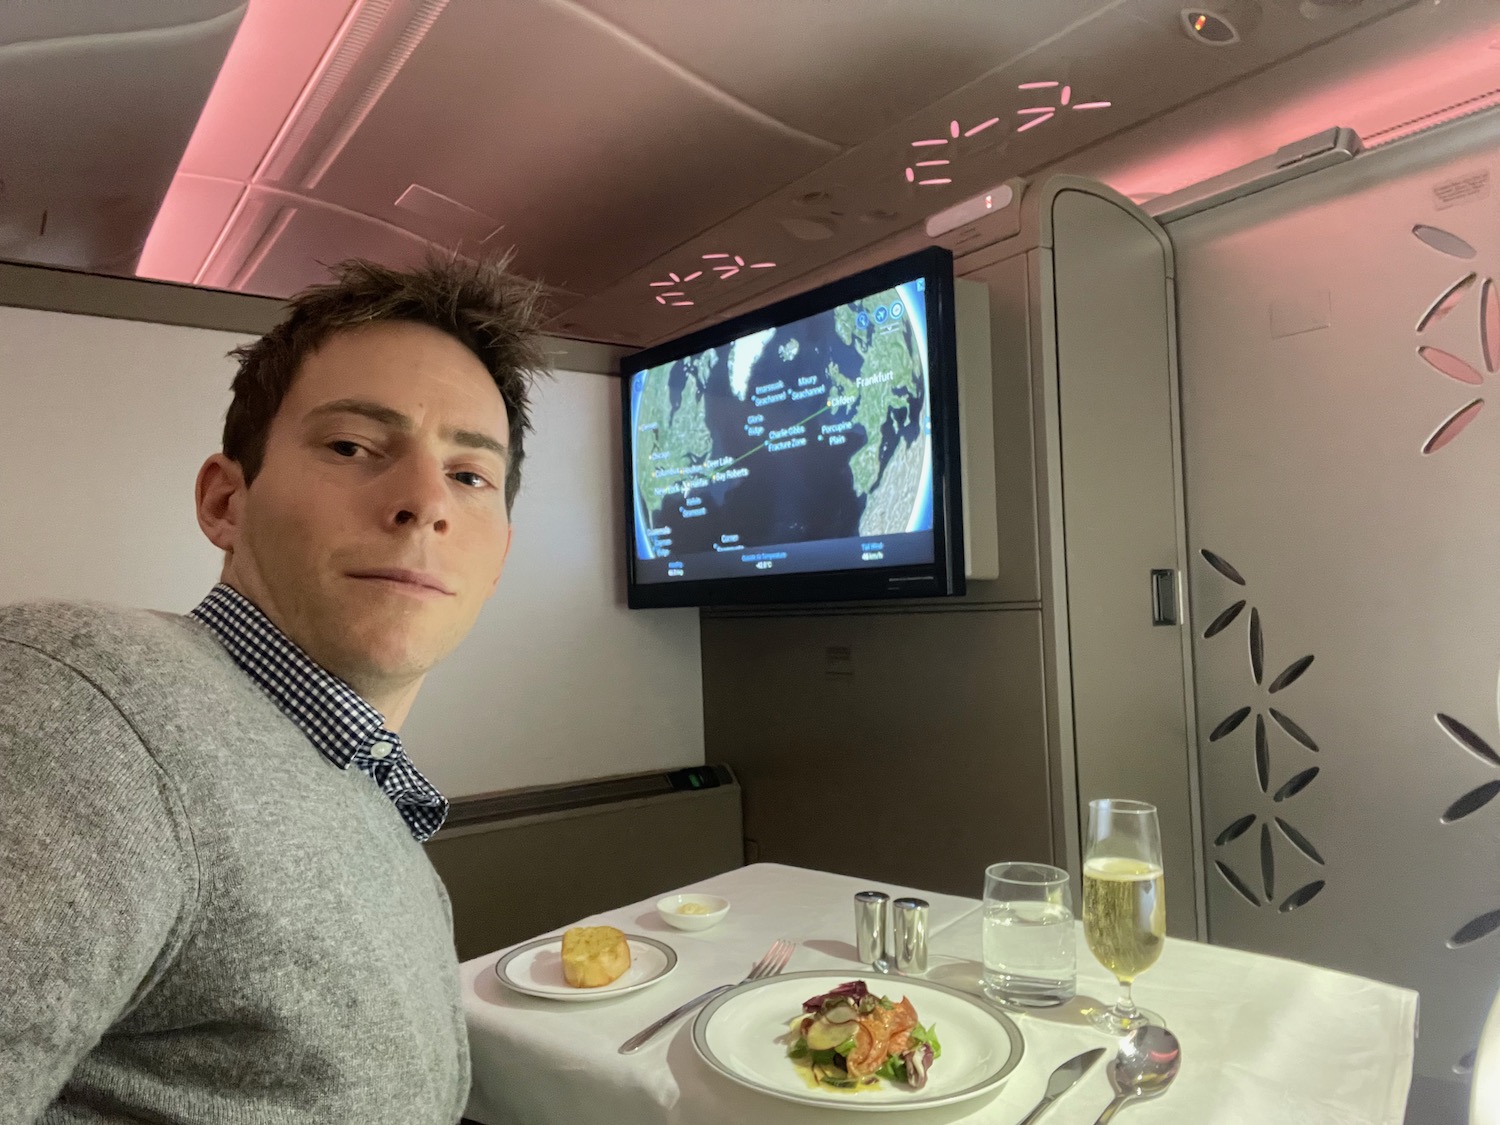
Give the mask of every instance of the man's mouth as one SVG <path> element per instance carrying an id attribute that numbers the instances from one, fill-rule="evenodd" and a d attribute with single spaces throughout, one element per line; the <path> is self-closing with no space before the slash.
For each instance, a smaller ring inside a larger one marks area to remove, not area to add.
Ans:
<path id="1" fill-rule="evenodd" d="M 387 583 L 414 593 L 424 593 L 435 596 L 451 596 L 456 592 L 435 575 L 424 571 L 401 568 L 372 568 L 349 572 L 349 576 L 357 579 Z"/>

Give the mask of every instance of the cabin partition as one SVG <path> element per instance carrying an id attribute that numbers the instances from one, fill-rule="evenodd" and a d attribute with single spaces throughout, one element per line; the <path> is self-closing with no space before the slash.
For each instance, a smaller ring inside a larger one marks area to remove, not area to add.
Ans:
<path id="1" fill-rule="evenodd" d="M 1420 990 L 1420 1031 L 1410 1121 L 1462 1122 L 1465 1089 L 1484 1017 L 1500 978 L 1500 773 L 1500 583 L 1500 243 L 1500 214 L 1491 181 L 1500 177 L 1500 115 L 1490 111 L 1168 225 L 1178 260 L 1185 463 L 1210 936 L 1212 941 L 1329 966 Z"/>

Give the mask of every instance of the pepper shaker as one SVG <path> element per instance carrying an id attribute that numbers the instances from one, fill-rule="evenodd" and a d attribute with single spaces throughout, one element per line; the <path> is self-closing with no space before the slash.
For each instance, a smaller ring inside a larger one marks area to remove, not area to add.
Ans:
<path id="1" fill-rule="evenodd" d="M 889 896 L 883 892 L 867 890 L 854 894 L 854 905 L 857 957 L 861 962 L 870 966 L 875 972 L 889 972 L 889 962 L 886 955 L 885 939 Z"/>
<path id="2" fill-rule="evenodd" d="M 901 898 L 894 901 L 893 920 L 895 966 L 897 971 L 904 974 L 918 975 L 926 972 L 928 965 L 927 937 L 929 906 L 927 901 L 915 898 Z"/>

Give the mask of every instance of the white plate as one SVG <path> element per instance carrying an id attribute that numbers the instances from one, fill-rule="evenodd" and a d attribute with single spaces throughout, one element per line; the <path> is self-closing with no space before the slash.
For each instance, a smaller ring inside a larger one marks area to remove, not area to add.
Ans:
<path id="1" fill-rule="evenodd" d="M 515 991 L 532 996 L 568 1002 L 579 1002 L 613 998 L 643 989 L 661 980 L 675 968 L 678 956 L 669 946 L 655 939 L 638 935 L 625 935 L 631 956 L 631 966 L 623 975 L 607 985 L 593 988 L 575 988 L 565 981 L 561 957 L 562 935 L 537 939 L 514 949 L 496 961 L 495 972 L 501 982 Z"/>
<path id="2" fill-rule="evenodd" d="M 1008 1017 L 979 997 L 914 978 L 816 971 L 786 974 L 743 985 L 711 1002 L 696 1018 L 693 1028 L 693 1045 L 709 1065 L 737 1083 L 784 1100 L 830 1108 L 880 1112 L 935 1107 L 971 1099 L 996 1090 L 1019 1063 L 1025 1048 L 1021 1032 Z M 864 979 L 873 994 L 910 998 L 922 1025 L 936 1028 L 943 1055 L 933 1063 L 926 1086 L 919 1091 L 884 1082 L 879 1090 L 849 1094 L 809 1086 L 787 1055 L 787 1044 L 782 1038 L 804 1001 L 854 979 Z"/>

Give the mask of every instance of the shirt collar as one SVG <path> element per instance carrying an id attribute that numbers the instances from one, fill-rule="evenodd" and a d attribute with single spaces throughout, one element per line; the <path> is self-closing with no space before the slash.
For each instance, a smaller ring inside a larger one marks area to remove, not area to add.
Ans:
<path id="1" fill-rule="evenodd" d="M 218 583 L 190 614 L 210 629 L 232 659 L 306 736 L 324 758 L 342 771 L 352 764 L 369 775 L 393 801 L 418 840 L 424 840 L 439 828 L 447 812 L 447 801 L 407 760 L 398 734 L 385 729 L 383 716 L 344 681 L 317 664 L 246 597 L 225 583 Z"/>

